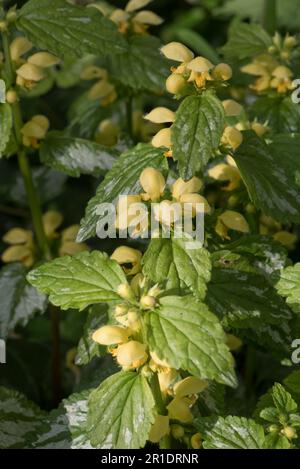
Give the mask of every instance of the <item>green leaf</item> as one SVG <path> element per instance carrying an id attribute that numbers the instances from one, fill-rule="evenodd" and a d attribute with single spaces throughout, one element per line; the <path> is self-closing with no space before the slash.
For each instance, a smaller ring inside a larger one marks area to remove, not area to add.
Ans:
<path id="1" fill-rule="evenodd" d="M 279 419 L 279 414 L 278 410 L 274 407 L 267 407 L 260 412 L 260 416 L 262 419 L 272 423 L 278 423 Z"/>
<path id="2" fill-rule="evenodd" d="M 291 445 L 288 439 L 284 436 L 279 434 L 279 433 L 274 432 L 269 434 L 265 437 L 264 449 L 290 449 Z"/>
<path id="3" fill-rule="evenodd" d="M 176 119 L 171 128 L 174 160 L 178 162 L 180 176 L 184 179 L 190 179 L 197 172 L 203 169 L 208 161 L 213 157 L 219 145 L 224 126 L 224 109 L 219 99 L 211 91 L 206 91 L 200 96 L 190 96 L 184 99 L 180 105 L 176 113 Z"/>
<path id="4" fill-rule="evenodd" d="M 204 439 L 203 447 L 206 449 L 262 449 L 264 445 L 265 436 L 263 427 L 255 422 L 254 420 L 241 417 L 228 416 L 224 418 L 220 417 L 214 421 L 207 420 L 207 424 L 198 419 L 197 423 L 200 431 L 204 433 L 203 437 Z"/>
<path id="5" fill-rule="evenodd" d="M 300 406 L 300 370 L 296 370 L 286 377 L 283 382 L 285 387 L 291 394 L 294 399 L 297 403 L 299 408 Z"/>
<path id="6" fill-rule="evenodd" d="M 281 357 L 284 357 L 290 354 L 290 345 L 292 341 L 291 326 L 292 313 L 289 309 L 277 294 L 275 289 L 271 286 L 263 276 L 247 272 L 243 272 L 233 269 L 228 269 L 212 268 L 212 280 L 208 285 L 206 300 L 209 307 L 220 319 L 225 328 L 236 329 L 238 335 L 244 337 L 248 338 L 255 343 Z"/>
<path id="7" fill-rule="evenodd" d="M 0 158 L 5 152 L 5 150 L 10 138 L 12 126 L 12 117 L 11 106 L 8 104 L 0 104 Z"/>
<path id="8" fill-rule="evenodd" d="M 295 151 L 299 148 L 300 140 L 300 135 L 290 136 L 284 135 L 278 136 L 268 145 L 260 138 L 252 132 L 244 132 L 244 141 L 235 154 L 234 157 L 248 191 L 251 199 L 256 207 L 277 220 L 284 222 L 291 222 L 300 223 L 300 209 L 299 186 L 300 161 Z"/>
<path id="9" fill-rule="evenodd" d="M 120 300 L 119 296 L 116 292 L 117 287 L 121 284 L 126 282 L 126 278 L 121 268 L 115 261 L 110 259 L 106 253 L 102 253 L 98 251 L 88 252 L 85 251 L 73 256 L 65 256 L 44 264 L 30 272 L 27 277 L 29 282 L 39 290 L 48 295 L 50 300 L 54 305 L 59 306 L 63 309 L 73 308 L 81 310 L 94 303 L 100 303 Z"/>
<path id="10" fill-rule="evenodd" d="M 58 409 L 52 411 L 44 420 L 42 424 L 35 433 L 35 439 L 32 445 L 33 449 L 93 449 L 86 433 L 87 409 L 87 402 L 90 392 L 88 389 L 79 393 L 75 393 L 63 400 Z"/>
<path id="11" fill-rule="evenodd" d="M 92 392 L 89 399 L 88 422 L 88 432 L 93 446 L 103 449 L 137 449 L 144 446 L 148 437 L 151 427 L 154 422 L 156 413 L 155 408 L 155 402 L 150 388 L 146 379 L 140 374 L 133 372 L 119 372 L 105 380 L 97 389 Z"/>
<path id="12" fill-rule="evenodd" d="M 235 377 L 233 369 L 233 359 L 225 343 L 226 339 L 224 332 L 217 318 L 212 314 L 204 303 L 197 302 L 192 296 L 179 297 L 175 296 L 159 298 L 160 306 L 145 315 L 145 324 L 147 328 L 147 339 L 150 349 L 156 353 L 160 359 L 166 360 L 172 368 L 185 370 L 198 377 L 210 379 L 231 386 L 235 386 Z"/>
<path id="13" fill-rule="evenodd" d="M 16 391 L 0 386 L 0 449 L 14 449 L 29 448 L 34 438 L 33 434 L 37 429 L 45 417 L 45 414 L 33 403 L 27 400 L 27 398 L 22 394 Z"/>
<path id="14" fill-rule="evenodd" d="M 0 104 L 2 104 L 6 103 L 6 85 L 4 80 L 0 79 Z"/>
<path id="15" fill-rule="evenodd" d="M 174 238 L 169 239 L 165 238 L 153 238 L 150 243 L 146 252 L 143 257 L 143 274 L 156 283 L 166 284 L 165 289 L 190 289 L 193 294 L 199 299 L 204 299 L 206 291 L 206 284 L 210 279 L 210 272 L 211 266 L 209 252 L 204 248 L 199 248 L 199 243 L 195 240 L 190 240 L 187 238 L 180 239 Z"/>
<path id="16" fill-rule="evenodd" d="M 14 263 L 3 267 L 0 273 L 0 301 L 1 305 L 0 320 L 0 338 L 6 338 L 9 332 L 14 330 L 17 325 L 25 326 L 33 315 L 38 313 L 42 313 L 46 310 L 47 302 L 45 295 L 41 294 L 26 281 L 26 276 L 27 270 L 22 264 Z"/>
<path id="17" fill-rule="evenodd" d="M 285 133 L 300 132 L 300 106 L 293 103 L 291 97 L 280 98 L 266 97 L 259 97 L 250 108 L 250 114 L 252 118 L 263 122 L 267 121 L 271 130 L 275 135 L 279 133 Z"/>
<path id="18" fill-rule="evenodd" d="M 41 162 L 51 167 L 56 170 L 64 172 L 71 176 L 78 177 L 82 174 L 89 174 L 98 176 L 110 169 L 118 156 L 118 152 L 91 141 L 72 137 L 56 131 L 48 133 L 40 148 L 40 156 Z"/>
<path id="19" fill-rule="evenodd" d="M 29 0 L 20 10 L 16 24 L 17 28 L 27 36 L 34 45 L 42 49 L 45 49 L 59 56 L 82 56 L 87 53 L 90 53 L 98 56 L 102 54 L 117 54 L 123 52 L 128 48 L 125 40 L 122 35 L 118 32 L 117 27 L 113 22 L 106 18 L 95 8 L 86 8 L 68 4 L 65 0 Z"/>
<path id="20" fill-rule="evenodd" d="M 164 91 L 166 79 L 170 73 L 170 62 L 161 55 L 160 51 L 161 43 L 157 38 L 149 35 L 143 36 L 139 35 L 135 35 L 128 39 L 128 51 L 122 54 L 114 55 L 109 57 L 108 67 L 111 75 L 115 80 L 121 83 L 125 86 L 131 88 L 136 92 L 141 91 L 147 91 L 155 93 L 160 93 Z"/>
<path id="21" fill-rule="evenodd" d="M 97 209 L 100 203 L 115 203 L 119 195 L 134 194 L 141 192 L 141 187 L 139 182 L 139 178 L 143 169 L 150 166 L 161 170 L 166 171 L 168 167 L 166 159 L 163 150 L 155 148 L 147 144 L 138 144 L 136 147 L 123 153 L 119 158 L 100 184 L 94 197 L 89 202 L 86 211 L 85 217 L 81 222 L 81 228 L 78 235 L 78 241 L 82 241 L 96 234 L 96 230 L 97 222 L 101 220 L 101 216 L 97 214 Z"/>
<path id="22" fill-rule="evenodd" d="M 279 383 L 275 383 L 275 384 L 272 389 L 272 396 L 274 404 L 279 412 L 284 414 L 297 411 L 298 406 L 297 405 L 297 404 L 292 397 L 290 393 L 286 391 L 284 387 Z"/>
<path id="23" fill-rule="evenodd" d="M 244 23 L 236 21 L 232 25 L 229 31 L 229 36 L 228 41 L 222 49 L 223 53 L 228 57 L 238 59 L 253 58 L 253 56 L 261 54 L 268 51 L 269 46 L 272 44 L 272 39 L 264 29 L 260 25 Z"/>
<path id="24" fill-rule="evenodd" d="M 300 313 L 300 263 L 298 263 L 293 266 L 288 267 L 282 270 L 280 275 L 280 279 L 276 285 L 276 288 L 279 294 L 280 295 L 286 298 L 287 304 L 296 312 Z"/>
<path id="25" fill-rule="evenodd" d="M 75 363 L 80 366 L 85 365 L 91 361 L 95 357 L 97 357 L 106 354 L 106 348 L 100 345 L 92 340 L 92 335 L 94 331 L 107 323 L 107 309 L 105 305 L 102 304 L 98 305 L 93 305 L 90 309 L 89 307 L 88 316 L 84 328 L 83 335 L 78 345 L 76 358 Z"/>

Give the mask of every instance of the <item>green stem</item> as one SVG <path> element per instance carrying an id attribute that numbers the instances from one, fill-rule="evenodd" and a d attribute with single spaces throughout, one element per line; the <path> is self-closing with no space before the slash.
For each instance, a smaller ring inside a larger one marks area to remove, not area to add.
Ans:
<path id="1" fill-rule="evenodd" d="M 21 110 L 19 102 L 17 101 L 12 105 L 13 125 L 16 142 L 18 143 L 18 159 L 19 167 L 24 183 L 31 214 L 32 221 L 39 249 L 42 255 L 46 259 L 50 259 L 51 257 L 49 245 L 44 230 L 42 219 L 42 213 L 40 205 L 39 197 L 33 182 L 29 161 L 22 145 L 22 137 L 21 130 L 23 126 L 23 122 Z M 13 85 L 15 78 L 15 74 L 12 63 L 10 52 L 8 33 L 5 30 L 2 34 L 3 45 L 5 60 L 5 68 L 8 88 Z"/>
<path id="2" fill-rule="evenodd" d="M 161 415 L 165 415 L 166 411 L 166 409 L 161 393 L 158 377 L 157 373 L 154 373 L 151 379 L 151 386 L 157 409 L 159 414 Z"/>
<path id="3" fill-rule="evenodd" d="M 52 328 L 52 390 L 53 406 L 57 407 L 60 402 L 62 396 L 61 381 L 60 358 L 60 312 L 58 308 L 53 305 L 49 305 Z"/>
<path id="4" fill-rule="evenodd" d="M 264 0 L 263 10 L 262 21 L 264 27 L 269 34 L 272 35 L 275 33 L 277 26 L 277 9 L 276 0 Z"/>
<path id="5" fill-rule="evenodd" d="M 133 129 L 133 98 L 134 97 L 130 96 L 126 99 L 126 117 L 127 131 L 129 136 L 134 140 Z"/>

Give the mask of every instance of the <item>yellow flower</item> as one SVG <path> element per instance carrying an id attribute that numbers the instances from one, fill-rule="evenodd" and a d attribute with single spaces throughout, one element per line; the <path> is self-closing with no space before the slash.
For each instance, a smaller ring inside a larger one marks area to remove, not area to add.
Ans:
<path id="1" fill-rule="evenodd" d="M 214 68 L 212 72 L 212 75 L 215 80 L 220 80 L 225 81 L 229 80 L 232 76 L 232 69 L 228 64 L 224 63 L 220 63 L 215 67 Z"/>
<path id="2" fill-rule="evenodd" d="M 131 20 L 135 23 L 139 23 L 142 25 L 152 25 L 154 26 L 159 25 L 164 21 L 161 17 L 154 13 L 150 11 L 145 10 L 137 13 Z"/>
<path id="3" fill-rule="evenodd" d="M 251 129 L 260 137 L 264 137 L 262 136 L 270 130 L 266 124 L 262 124 L 256 121 L 255 121 L 251 123 Z"/>
<path id="4" fill-rule="evenodd" d="M 156 304 L 156 300 L 155 297 L 149 295 L 145 295 L 141 297 L 140 304 L 142 309 L 152 309 L 154 308 Z"/>
<path id="5" fill-rule="evenodd" d="M 142 187 L 146 194 L 146 198 L 145 196 L 144 199 L 149 199 L 153 201 L 158 200 L 164 192 L 165 187 L 166 183 L 164 177 L 160 171 L 156 169 L 151 167 L 146 167 L 142 172 L 140 176 L 140 183 Z"/>
<path id="6" fill-rule="evenodd" d="M 23 138 L 23 142 L 24 146 L 29 147 L 36 149 L 39 147 L 40 140 L 44 139 L 49 128 L 50 123 L 47 117 L 42 115 L 35 115 L 22 127 L 21 131 Z"/>
<path id="7" fill-rule="evenodd" d="M 149 4 L 153 0 L 130 0 L 127 4 L 125 8 L 125 12 L 126 11 L 129 13 L 140 9 Z"/>
<path id="8" fill-rule="evenodd" d="M 271 76 L 274 69 L 279 65 L 277 61 L 269 54 L 262 54 L 255 58 L 252 63 L 246 65 L 241 68 L 241 71 L 247 74 L 258 77 L 254 84 L 250 85 L 250 88 L 258 92 L 264 91 L 270 87 L 271 80 Z"/>
<path id="9" fill-rule="evenodd" d="M 181 196 L 187 194 L 194 193 L 198 192 L 201 188 L 202 186 L 202 182 L 199 178 L 195 177 L 194 177 L 189 180 L 185 181 L 181 178 L 177 179 L 173 185 L 172 188 L 172 195 L 176 200 L 180 200 Z"/>
<path id="10" fill-rule="evenodd" d="M 157 415 L 154 424 L 152 425 L 148 439 L 153 443 L 158 443 L 162 438 L 170 433 L 169 417 L 167 416 Z"/>
<path id="11" fill-rule="evenodd" d="M 275 88 L 276 89 L 278 93 L 285 93 L 288 91 L 294 89 L 293 84 L 291 79 L 293 75 L 293 73 L 288 67 L 282 66 L 278 66 L 273 70 L 272 75 L 272 79 L 270 83 L 271 88 Z"/>
<path id="12" fill-rule="evenodd" d="M 129 300 L 134 299 L 134 293 L 129 284 L 127 283 L 123 283 L 125 284 L 120 284 L 117 289 L 117 292 L 120 297 L 126 300 Z"/>
<path id="13" fill-rule="evenodd" d="M 104 69 L 94 65 L 89 65 L 83 69 L 79 77 L 83 80 L 92 80 L 98 78 L 106 80 L 108 79 L 108 74 L 107 70 Z"/>
<path id="14" fill-rule="evenodd" d="M 229 100 L 225 100 L 222 102 L 225 112 L 226 116 L 232 117 L 233 116 L 238 116 L 242 113 L 244 112 L 243 106 L 242 106 L 238 103 L 235 101 L 231 99 L 227 99 Z"/>
<path id="15" fill-rule="evenodd" d="M 19 36 L 13 40 L 10 45 L 10 52 L 11 58 L 14 62 L 19 63 L 21 57 L 32 49 L 33 45 L 27 38 L 20 36 Z"/>
<path id="16" fill-rule="evenodd" d="M 51 67 L 59 63 L 59 59 L 55 56 L 47 52 L 39 52 L 34 54 L 28 58 L 26 63 L 22 64 L 16 71 L 17 77 L 16 83 L 20 86 L 28 89 L 32 89 L 36 83 L 42 80 L 45 76 L 44 69 Z"/>
<path id="17" fill-rule="evenodd" d="M 190 76 L 188 79 L 188 82 L 195 82 L 196 86 L 199 88 L 205 87 L 206 81 L 210 81 L 213 79 L 210 72 L 214 66 L 211 62 L 203 57 L 197 57 L 192 60 L 186 66 L 187 70 L 191 71 Z"/>
<path id="18" fill-rule="evenodd" d="M 138 250 L 125 246 L 117 247 L 111 256 L 111 259 L 117 261 L 119 265 L 122 265 L 126 275 L 133 275 L 137 273 L 141 270 L 141 263 L 142 253 Z M 131 267 L 127 267 L 126 264 L 131 264 Z"/>
<path id="19" fill-rule="evenodd" d="M 220 181 L 229 181 L 228 185 L 224 186 L 222 189 L 226 191 L 231 191 L 235 189 L 240 186 L 241 177 L 240 173 L 237 167 L 222 163 L 213 167 L 208 170 L 208 175 L 213 179 Z"/>
<path id="20" fill-rule="evenodd" d="M 170 148 L 172 146 L 171 135 L 171 129 L 169 128 L 166 128 L 162 129 L 153 137 L 151 142 L 153 146 L 157 148 L 162 147 Z"/>
<path id="21" fill-rule="evenodd" d="M 287 231 L 281 230 L 283 231 L 279 231 L 273 235 L 273 238 L 277 241 L 279 242 L 287 248 L 287 249 L 292 250 L 295 248 L 295 245 L 297 241 L 297 235 L 294 234 Z"/>
<path id="22" fill-rule="evenodd" d="M 159 370 L 158 371 L 158 378 L 161 392 L 165 395 L 168 394 L 172 394 L 172 388 L 179 376 L 179 373 L 173 368 L 165 368 L 157 365 L 157 364 L 154 360 L 150 360 L 150 368 L 155 371 Z"/>
<path id="23" fill-rule="evenodd" d="M 42 218 L 43 222 L 44 229 L 46 236 L 50 239 L 54 239 L 58 237 L 58 232 L 57 234 L 56 230 L 61 224 L 63 220 L 63 215 L 59 212 L 54 210 L 50 210 L 44 214 Z"/>
<path id="24" fill-rule="evenodd" d="M 226 343 L 228 347 L 231 351 L 234 351 L 240 348 L 243 344 L 243 343 L 239 338 L 232 334 L 226 334 Z"/>
<path id="25" fill-rule="evenodd" d="M 169 226 L 176 222 L 180 220 L 181 216 L 181 208 L 179 203 L 175 203 L 169 200 L 163 200 L 163 201 L 159 203 L 160 204 L 154 206 L 154 215 L 155 219 L 164 225 Z"/>
<path id="26" fill-rule="evenodd" d="M 2 254 L 1 258 L 4 263 L 9 263 L 18 261 L 27 267 L 31 267 L 34 262 L 34 254 L 33 235 L 31 231 L 20 228 L 13 228 L 6 233 L 3 237 L 3 241 L 11 246 L 5 250 Z"/>
<path id="27" fill-rule="evenodd" d="M 163 368 L 162 369 L 166 368 L 170 368 L 170 366 L 167 361 L 163 359 L 159 359 L 159 358 L 156 353 L 157 352 L 151 351 L 150 353 L 151 359 L 152 359 L 154 363 L 158 368 L 153 368 L 156 370 L 159 368 Z"/>
<path id="28" fill-rule="evenodd" d="M 237 231 L 244 233 L 250 232 L 248 223 L 244 217 L 239 213 L 231 210 L 227 210 L 222 214 L 218 217 L 218 221 L 215 229 L 218 234 L 223 238 L 230 239 L 227 234 L 229 229 Z"/>
<path id="29" fill-rule="evenodd" d="M 129 341 L 129 342 L 119 346 L 117 350 L 117 354 L 116 356 L 118 364 L 127 369 L 133 369 L 138 368 L 144 364 L 148 360 L 148 355 L 146 352 L 146 345 L 141 343 L 137 341 Z"/>
<path id="30" fill-rule="evenodd" d="M 98 344 L 109 346 L 109 345 L 126 343 L 131 335 L 131 331 L 130 329 L 118 326 L 111 326 L 107 325 L 100 328 L 93 333 L 92 338 L 95 342 L 100 343 Z"/>
<path id="31" fill-rule="evenodd" d="M 141 235 L 148 227 L 148 212 L 146 208 L 141 204 L 141 195 L 127 195 L 129 196 L 120 198 L 117 204 L 117 210 L 116 227 L 120 230 L 126 230 L 127 228 L 131 230 L 134 237 Z M 137 217 L 141 216 L 141 221 L 137 221 Z"/>
<path id="32" fill-rule="evenodd" d="M 177 398 L 181 398 L 192 394 L 197 394 L 203 391 L 208 385 L 207 381 L 205 381 L 193 376 L 190 376 L 176 383 L 174 387 L 174 393 Z"/>
<path id="33" fill-rule="evenodd" d="M 120 133 L 120 129 L 118 125 L 114 123 L 111 119 L 104 119 L 99 125 L 98 130 L 95 137 L 97 143 L 107 146 L 114 146 L 117 144 L 119 135 Z"/>
<path id="34" fill-rule="evenodd" d="M 172 420 L 177 420 L 183 423 L 189 423 L 193 420 L 193 416 L 191 411 L 190 408 L 188 400 L 185 398 L 179 398 L 175 397 L 167 406 L 169 418 Z"/>
<path id="35" fill-rule="evenodd" d="M 202 196 L 196 193 L 191 193 L 189 194 L 183 194 L 180 198 L 180 203 L 183 204 L 191 204 L 191 217 L 195 217 L 197 213 L 201 213 L 203 212 L 207 214 L 211 213 L 211 208 L 207 200 Z M 186 206 L 184 210 L 188 210 L 188 206 Z"/>
<path id="36" fill-rule="evenodd" d="M 172 424 L 174 425 L 171 425 L 171 432 L 172 436 L 176 439 L 181 439 L 183 438 L 185 433 L 184 428 L 180 425 L 176 424 Z"/>
<path id="37" fill-rule="evenodd" d="M 227 126 L 224 131 L 221 139 L 221 143 L 226 146 L 228 146 L 235 150 L 240 146 L 243 140 L 243 136 L 241 132 L 234 127 L 228 126 Z"/>
<path id="38" fill-rule="evenodd" d="M 59 58 L 47 52 L 39 52 L 34 54 L 27 59 L 27 63 L 34 65 L 41 68 L 47 68 L 59 64 L 60 60 Z"/>

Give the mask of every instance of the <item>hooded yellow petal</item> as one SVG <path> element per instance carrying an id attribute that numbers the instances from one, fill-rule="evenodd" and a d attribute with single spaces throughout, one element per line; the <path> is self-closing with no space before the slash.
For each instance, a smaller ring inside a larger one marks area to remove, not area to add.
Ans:
<path id="1" fill-rule="evenodd" d="M 170 431 L 169 418 L 168 416 L 157 415 L 154 424 L 152 425 L 148 439 L 153 443 L 158 443 L 164 436 L 168 435 Z"/>
<path id="2" fill-rule="evenodd" d="M 61 213 L 57 211 L 51 210 L 43 214 L 42 221 L 43 219 L 43 224 L 46 236 L 51 239 L 56 237 L 57 236 L 55 232 L 56 230 L 61 224 L 63 220 L 63 217 Z"/>
<path id="3" fill-rule="evenodd" d="M 245 233 L 246 233 L 250 232 L 248 223 L 244 217 L 244 216 L 237 212 L 229 210 L 228 210 L 223 213 L 223 214 L 219 216 L 219 218 L 224 225 L 228 228 L 234 230 Z"/>
<path id="4" fill-rule="evenodd" d="M 28 63 L 35 65 L 42 68 L 47 68 L 56 65 L 60 62 L 60 59 L 52 54 L 51 54 L 47 52 L 38 52 L 29 57 L 27 60 Z"/>
<path id="5" fill-rule="evenodd" d="M 44 78 L 44 74 L 43 69 L 35 65 L 31 64 L 27 62 L 27 63 L 23 64 L 20 68 L 18 68 L 16 72 L 18 76 L 19 76 L 25 80 L 36 82 L 40 81 Z"/>
<path id="6" fill-rule="evenodd" d="M 140 176 L 140 183 L 143 189 L 149 196 L 151 200 L 155 200 L 159 199 L 162 194 L 163 194 L 166 182 L 164 177 L 160 171 L 152 167 L 148 167 L 143 170 Z"/>
<path id="7" fill-rule="evenodd" d="M 175 384 L 174 389 L 175 396 L 179 398 L 187 396 L 193 394 L 197 394 L 203 391 L 208 385 L 207 381 L 199 379 L 199 378 L 192 376 L 190 376 L 180 381 Z"/>
<path id="8" fill-rule="evenodd" d="M 158 148 L 160 147 L 164 147 L 168 148 L 171 147 L 172 144 L 171 139 L 171 129 L 169 128 L 166 128 L 162 129 L 153 137 L 151 142 L 153 146 Z"/>
<path id="9" fill-rule="evenodd" d="M 175 113 L 169 109 L 165 107 L 156 107 L 158 108 L 154 108 L 151 112 L 144 116 L 144 119 L 148 120 L 154 123 L 171 123 L 175 121 Z"/>
<path id="10" fill-rule="evenodd" d="M 193 420 L 193 416 L 188 403 L 184 398 L 177 398 L 173 399 L 167 407 L 168 411 L 169 418 L 173 420 L 177 420 L 184 423 L 189 423 Z"/>
<path id="11" fill-rule="evenodd" d="M 29 267 L 33 264 L 33 257 L 32 250 L 31 248 L 26 246 L 27 245 L 14 245 L 16 246 L 11 246 L 3 252 L 1 258 L 4 263 L 16 262 L 18 261 Z"/>
<path id="12" fill-rule="evenodd" d="M 172 188 L 172 194 L 175 199 L 179 200 L 182 195 L 190 193 L 194 193 L 198 192 L 201 188 L 202 186 L 202 182 L 199 178 L 195 177 L 194 177 L 189 180 L 185 181 L 181 178 L 177 179 L 173 185 Z"/>
<path id="13" fill-rule="evenodd" d="M 124 367 L 129 368 L 137 368 L 141 366 L 146 362 L 148 358 L 148 354 L 146 352 L 146 345 L 137 341 L 131 341 L 119 346 L 117 352 L 117 360 L 118 364 Z"/>
<path id="14" fill-rule="evenodd" d="M 94 100 L 100 99 L 105 97 L 112 93 L 115 89 L 114 85 L 105 80 L 101 80 L 93 85 L 90 90 L 88 94 L 89 99 Z"/>
<path id="15" fill-rule="evenodd" d="M 125 10 L 125 11 L 130 12 L 131 12 L 135 11 L 144 7 L 153 1 L 154 0 L 130 0 L 127 4 Z"/>
<path id="16" fill-rule="evenodd" d="M 171 42 L 161 48 L 161 51 L 164 56 L 169 59 L 180 62 L 188 62 L 192 60 L 194 56 L 193 52 L 185 46 L 182 44 L 178 42 Z"/>
<path id="17" fill-rule="evenodd" d="M 203 57 L 196 57 L 187 64 L 187 69 L 191 70 L 191 71 L 200 73 L 207 72 L 213 68 L 214 66 L 209 60 Z"/>
<path id="18" fill-rule="evenodd" d="M 10 52 L 12 60 L 16 62 L 18 61 L 20 57 L 29 52 L 33 46 L 32 44 L 27 38 L 23 37 L 17 37 L 11 42 L 10 47 Z"/>
<path id="19" fill-rule="evenodd" d="M 169 93 L 174 94 L 178 94 L 183 88 L 186 84 L 186 81 L 183 76 L 173 73 L 167 78 L 166 83 L 166 89 Z"/>
<path id="20" fill-rule="evenodd" d="M 15 244 L 24 244 L 31 241 L 32 239 L 32 233 L 31 231 L 20 228 L 13 228 L 7 232 L 2 238 L 5 243 L 14 245 Z"/>
<path id="21" fill-rule="evenodd" d="M 222 103 L 223 106 L 225 111 L 225 114 L 230 117 L 237 116 L 239 116 L 244 110 L 243 106 L 242 106 L 237 102 L 231 99 L 227 99 L 229 100 L 224 100 Z"/>
<path id="22" fill-rule="evenodd" d="M 107 345 L 119 344 L 127 342 L 129 337 L 131 333 L 130 329 L 118 326 L 112 326 L 108 325 L 100 328 L 95 331 L 92 336 L 92 340 L 102 345 Z"/>
<path id="23" fill-rule="evenodd" d="M 136 14 L 133 18 L 133 21 L 143 24 L 150 25 L 160 25 L 164 20 L 159 16 L 153 12 L 144 10 L 146 11 L 141 11 Z"/>
<path id="24" fill-rule="evenodd" d="M 77 243 L 74 241 L 67 241 L 62 243 L 60 248 L 59 250 L 59 254 L 61 257 L 66 255 L 70 255 L 71 256 L 80 252 L 82 252 L 88 250 L 88 246 L 84 243 Z"/>

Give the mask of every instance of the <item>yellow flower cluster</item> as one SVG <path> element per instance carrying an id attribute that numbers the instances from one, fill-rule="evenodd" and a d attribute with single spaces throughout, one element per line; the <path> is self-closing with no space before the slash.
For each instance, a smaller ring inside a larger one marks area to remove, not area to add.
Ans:
<path id="1" fill-rule="evenodd" d="M 39 148 L 41 139 L 42 140 L 45 138 L 50 125 L 49 121 L 47 117 L 43 115 L 35 115 L 22 127 L 21 131 L 23 143 L 24 146 L 35 149 Z"/>
<path id="2" fill-rule="evenodd" d="M 119 230 L 123 230 L 128 228 L 133 229 L 133 236 L 139 236 L 148 229 L 148 211 L 143 205 L 137 210 L 134 210 L 133 204 L 137 204 L 150 201 L 158 203 L 154 207 L 154 217 L 161 225 L 165 225 L 169 227 L 181 218 L 181 208 L 182 204 L 189 204 L 190 216 L 195 217 L 200 208 L 199 204 L 203 204 L 200 209 L 206 214 L 210 214 L 211 209 L 206 199 L 198 193 L 202 186 L 202 182 L 199 178 L 194 177 L 187 182 L 180 178 L 171 187 L 172 200 L 162 200 L 166 186 L 166 182 L 162 173 L 158 170 L 151 167 L 146 167 L 142 172 L 140 176 L 140 183 L 144 192 L 136 195 L 128 195 L 126 199 L 120 199 L 117 205 L 117 218 L 116 225 Z M 137 211 L 142 215 L 137 225 L 136 223 Z"/>
<path id="3" fill-rule="evenodd" d="M 183 90 L 189 83 L 194 84 L 197 89 L 204 89 L 209 82 L 224 83 L 232 77 L 232 69 L 228 64 L 222 63 L 215 66 L 207 59 L 200 56 L 195 58 L 192 51 L 182 44 L 178 42 L 171 42 L 161 48 L 161 51 L 164 56 L 169 59 L 180 63 L 179 67 L 172 67 L 171 71 L 172 71 L 166 82 L 166 88 L 169 93 L 177 95 L 183 91 Z"/>
<path id="4" fill-rule="evenodd" d="M 30 41 L 24 37 L 20 36 L 13 40 L 10 46 L 10 50 L 11 58 L 16 68 L 17 79 L 16 82 L 20 87 L 30 90 L 39 82 L 44 79 L 46 75 L 45 73 L 46 69 L 50 68 L 58 64 L 61 61 L 55 56 L 47 52 L 38 52 L 24 59 L 23 56 L 29 52 L 33 47 Z"/>
<path id="5" fill-rule="evenodd" d="M 112 21 L 117 24 L 119 31 L 124 34 L 130 32 L 137 34 L 145 34 L 150 26 L 155 26 L 159 25 L 164 21 L 161 17 L 149 10 L 140 10 L 153 1 L 151 0 L 130 0 L 127 4 L 124 10 L 119 8 L 113 9 L 107 5 L 92 4 L 88 7 L 94 7 L 101 11 L 101 13 Z"/>
<path id="6" fill-rule="evenodd" d="M 294 233 L 292 233 L 284 229 L 281 223 L 278 222 L 271 217 L 265 215 L 261 215 L 260 220 L 259 228 L 260 234 L 272 236 L 275 240 L 279 242 L 283 245 L 289 250 L 293 250 L 299 237 Z"/>
<path id="7" fill-rule="evenodd" d="M 115 87 L 109 80 L 108 74 L 106 70 L 95 65 L 90 65 L 84 68 L 80 76 L 82 80 L 86 80 L 88 81 L 96 79 L 96 83 L 91 87 L 88 93 L 88 98 L 93 101 L 96 100 L 100 100 L 101 105 L 104 107 L 114 102 L 117 98 L 117 93 Z"/>
<path id="8" fill-rule="evenodd" d="M 31 267 L 37 259 L 37 252 L 34 240 L 33 232 L 22 228 L 16 227 L 8 231 L 3 237 L 3 241 L 10 245 L 2 254 L 1 258 L 4 263 L 20 262 L 27 267 Z M 45 235 L 50 242 L 56 239 L 60 238 L 59 248 L 58 252 L 59 256 L 70 255 L 89 249 L 84 243 L 76 243 L 76 237 L 79 229 L 79 225 L 73 225 L 65 229 L 60 233 L 57 232 L 57 228 L 61 225 L 63 218 L 60 212 L 50 210 L 44 214 L 42 218 Z"/>

